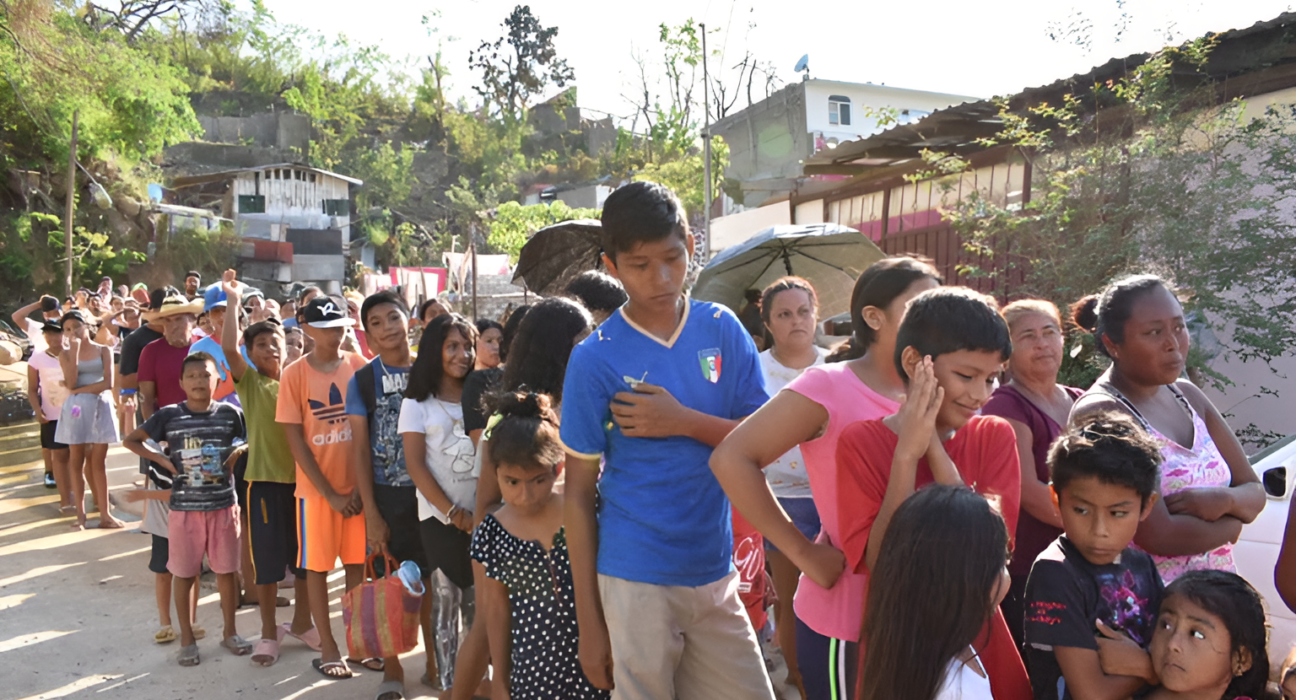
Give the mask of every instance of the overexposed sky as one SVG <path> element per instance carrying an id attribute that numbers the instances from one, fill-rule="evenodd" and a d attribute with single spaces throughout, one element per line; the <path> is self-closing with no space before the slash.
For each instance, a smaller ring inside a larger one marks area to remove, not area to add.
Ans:
<path id="1" fill-rule="evenodd" d="M 798 2 L 763 0 L 649 0 L 645 1 L 533 0 L 528 4 L 544 26 L 558 26 L 557 48 L 575 70 L 581 107 L 627 117 L 634 109 L 624 95 L 633 94 L 639 77 L 631 51 L 660 57 L 656 28 L 662 23 L 677 25 L 691 17 L 721 31 L 710 35 L 711 47 L 725 50 L 724 63 L 712 62 L 711 71 L 727 70 L 750 49 L 760 60 L 773 62 L 783 83 L 799 79 L 792 69 L 800 56 L 808 53 L 811 77 L 864 82 L 982 97 L 1006 94 L 1085 71 L 1114 57 L 1150 50 L 1215 31 L 1246 27 L 1292 9 L 1295 0 L 981 0 Z M 451 95 L 473 98 L 467 55 L 483 40 L 500 36 L 500 24 L 518 0 L 399 0 L 263 0 L 280 22 L 301 25 L 329 36 L 344 34 L 355 43 L 378 45 L 387 54 L 421 63 L 440 45 L 450 70 Z M 1051 39 L 1049 32 L 1069 27 L 1089 27 L 1070 35 L 1090 38 L 1087 46 Z M 420 18 L 438 11 L 437 32 L 430 36 Z"/>

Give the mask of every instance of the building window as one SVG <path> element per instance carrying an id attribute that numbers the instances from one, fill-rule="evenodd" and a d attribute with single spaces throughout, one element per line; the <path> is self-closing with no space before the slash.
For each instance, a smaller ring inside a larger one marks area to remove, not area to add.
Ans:
<path id="1" fill-rule="evenodd" d="M 829 123 L 833 125 L 838 125 L 847 126 L 851 124 L 851 117 L 850 100 L 847 96 L 833 95 L 829 97 Z"/>
<path id="2" fill-rule="evenodd" d="M 348 216 L 350 212 L 350 204 L 349 199 L 324 199 L 323 204 L 324 214 L 330 216 Z"/>
<path id="3" fill-rule="evenodd" d="M 266 207 L 265 196 L 261 195 L 238 195 L 238 212 L 243 214 L 252 213 L 265 213 Z"/>

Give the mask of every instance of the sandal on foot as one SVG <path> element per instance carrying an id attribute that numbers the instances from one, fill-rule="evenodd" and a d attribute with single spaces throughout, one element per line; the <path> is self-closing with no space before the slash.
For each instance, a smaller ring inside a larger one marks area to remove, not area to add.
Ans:
<path id="1" fill-rule="evenodd" d="M 324 662 L 321 658 L 312 659 L 312 666 L 321 674 L 330 679 L 335 680 L 348 679 L 353 677 L 353 673 L 344 661 L 338 661 Z"/>
<path id="2" fill-rule="evenodd" d="M 268 667 L 274 664 L 277 660 L 279 656 L 280 646 L 279 641 L 272 639 L 263 639 L 257 642 L 253 651 L 251 658 L 252 663 L 264 667 Z"/>
<path id="3" fill-rule="evenodd" d="M 377 700 L 405 700 L 404 681 L 392 680 L 381 682 L 374 699 Z"/>
<path id="4" fill-rule="evenodd" d="M 230 651 L 233 655 L 240 656 L 249 654 L 253 649 L 253 645 L 245 640 L 240 636 L 236 634 L 225 638 L 221 642 L 221 646 Z"/>
<path id="5" fill-rule="evenodd" d="M 199 650 L 197 644 L 193 644 L 180 649 L 177 659 L 179 665 L 188 667 L 200 665 Z"/>
<path id="6" fill-rule="evenodd" d="M 206 635 L 205 629 L 195 624 L 191 628 L 195 641 L 204 639 Z"/>
<path id="7" fill-rule="evenodd" d="M 155 643 L 160 644 L 167 644 L 175 641 L 178 637 L 174 629 L 170 624 L 162 627 L 155 633 L 154 638 Z"/>
<path id="8" fill-rule="evenodd" d="M 359 659 L 347 658 L 347 663 L 356 663 L 367 670 L 379 672 L 385 670 L 385 663 L 383 659 L 374 657 Z"/>
<path id="9" fill-rule="evenodd" d="M 435 681 L 429 677 L 429 673 L 424 672 L 419 681 L 424 685 L 438 691 L 444 690 L 441 685 L 438 677 Z"/>
<path id="10" fill-rule="evenodd" d="M 291 629 L 291 623 L 284 623 L 279 626 L 285 635 L 291 636 L 306 644 L 312 650 L 318 652 L 321 648 L 321 642 L 318 630 L 314 626 L 300 634 L 293 633 Z"/>

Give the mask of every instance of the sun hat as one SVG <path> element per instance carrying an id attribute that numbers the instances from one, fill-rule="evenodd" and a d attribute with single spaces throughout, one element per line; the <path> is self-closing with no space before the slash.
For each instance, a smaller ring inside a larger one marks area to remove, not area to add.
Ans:
<path id="1" fill-rule="evenodd" d="M 348 317 L 346 310 L 342 308 L 332 299 L 321 294 L 304 307 L 301 312 L 304 322 L 312 327 L 321 328 L 347 327 L 355 324 L 354 320 Z"/>
<path id="2" fill-rule="evenodd" d="M 191 302 L 184 296 L 172 290 L 168 290 L 166 295 L 162 300 L 158 308 L 145 314 L 146 321 L 151 322 L 161 321 L 166 318 L 183 314 L 190 314 L 197 315 L 203 311 L 204 302 L 200 299 Z"/>

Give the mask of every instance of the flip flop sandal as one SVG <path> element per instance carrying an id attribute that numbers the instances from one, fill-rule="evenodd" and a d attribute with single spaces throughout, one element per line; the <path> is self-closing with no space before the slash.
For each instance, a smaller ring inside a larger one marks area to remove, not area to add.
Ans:
<path id="1" fill-rule="evenodd" d="M 191 628 L 195 641 L 204 639 L 206 635 L 206 630 L 203 628 L 195 624 Z"/>
<path id="2" fill-rule="evenodd" d="M 375 700 L 405 700 L 405 696 L 404 685 L 402 681 L 393 680 L 382 682 L 379 687 L 375 696 Z"/>
<path id="3" fill-rule="evenodd" d="M 312 667 L 327 678 L 333 680 L 340 680 L 352 678 L 354 674 L 344 661 L 338 661 L 324 662 L 321 658 L 312 659 Z M 346 673 L 332 673 L 340 668 Z"/>
<path id="4" fill-rule="evenodd" d="M 155 643 L 160 644 L 167 644 L 175 641 L 178 637 L 173 627 L 168 625 L 161 628 L 155 633 L 154 638 Z"/>
<path id="5" fill-rule="evenodd" d="M 278 660 L 280 649 L 280 645 L 277 640 L 267 639 L 261 639 L 256 644 L 251 657 L 252 663 L 263 667 L 271 666 Z"/>
<path id="6" fill-rule="evenodd" d="M 372 671 L 383 671 L 385 667 L 384 659 L 373 657 L 361 659 L 346 658 L 348 663 L 356 663 L 366 669 Z"/>
<path id="7" fill-rule="evenodd" d="M 230 651 L 233 655 L 240 656 L 249 654 L 253 649 L 253 645 L 245 640 L 240 636 L 236 634 L 222 640 L 220 645 Z"/>
<path id="8" fill-rule="evenodd" d="M 194 644 L 181 648 L 177 658 L 179 666 L 191 667 L 199 665 L 200 661 L 199 650 L 197 644 Z"/>
<path id="9" fill-rule="evenodd" d="M 444 690 L 439 681 L 439 677 L 434 683 L 426 672 L 421 675 L 420 682 L 424 685 L 438 691 Z"/>
<path id="10" fill-rule="evenodd" d="M 304 643 L 311 649 L 316 652 L 320 651 L 322 645 L 318 631 L 314 626 L 302 634 L 296 634 L 291 631 L 291 623 L 282 623 L 279 627 L 285 635 L 293 637 Z"/>

